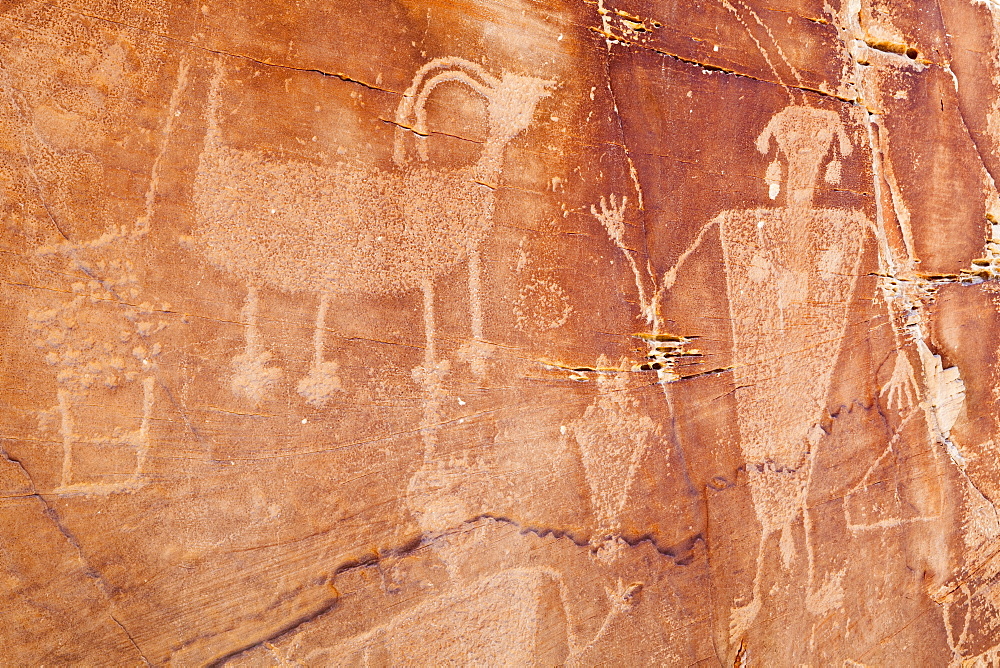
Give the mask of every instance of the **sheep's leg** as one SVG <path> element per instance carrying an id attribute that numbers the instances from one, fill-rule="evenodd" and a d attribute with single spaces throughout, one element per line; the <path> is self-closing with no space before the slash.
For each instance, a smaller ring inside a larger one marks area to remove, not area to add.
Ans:
<path id="1" fill-rule="evenodd" d="M 235 395 L 244 397 L 255 403 L 259 403 L 270 389 L 282 376 L 281 368 L 266 366 L 271 357 L 271 353 L 262 349 L 257 324 L 259 301 L 256 287 L 250 286 L 241 316 L 245 323 L 245 351 L 234 358 L 231 388 Z"/>
<path id="2" fill-rule="evenodd" d="M 73 460 L 73 436 L 74 426 L 71 411 L 70 393 L 64 389 L 59 389 L 57 393 L 59 410 L 61 418 L 61 433 L 63 440 L 63 447 L 64 453 L 61 474 L 61 487 L 67 487 L 71 484 Z"/>
<path id="3" fill-rule="evenodd" d="M 424 363 L 425 369 L 429 372 L 434 366 L 436 356 L 435 347 L 434 291 L 432 278 L 427 277 L 422 280 L 421 285 L 423 296 L 423 307 L 425 338 L 425 346 Z"/>
<path id="4" fill-rule="evenodd" d="M 481 256 L 477 248 L 472 248 L 469 252 L 468 264 L 469 302 L 472 342 L 467 353 L 470 366 L 476 376 L 481 378 L 485 375 L 486 367 L 486 349 L 484 345 L 484 333 L 481 294 Z"/>
<path id="5" fill-rule="evenodd" d="M 254 286 L 249 286 L 243 308 L 241 311 L 241 317 L 246 324 L 245 333 L 245 353 L 248 355 L 256 355 L 260 353 L 260 345 L 258 327 L 257 321 L 259 309 L 259 298 L 257 290 Z"/>
<path id="6" fill-rule="evenodd" d="M 136 466 L 133 476 L 133 482 L 137 482 L 141 479 L 144 466 L 151 443 L 150 433 L 150 425 L 155 396 L 155 376 L 149 375 L 142 380 L 143 394 L 143 414 L 140 428 L 137 434 L 137 440 Z"/>
<path id="7" fill-rule="evenodd" d="M 443 375 L 447 370 L 447 364 L 440 364 L 436 361 L 434 303 L 433 280 L 426 276 L 422 281 L 425 346 L 423 365 L 414 370 L 413 377 L 425 390 L 424 408 L 421 426 L 421 436 L 424 448 L 425 461 L 431 458 L 436 444 L 436 431 L 440 418 L 440 409 L 444 392 L 442 386 Z"/>
<path id="8" fill-rule="evenodd" d="M 322 293 L 318 307 L 313 339 L 314 347 L 314 358 L 309 374 L 298 383 L 297 392 L 311 405 L 318 408 L 323 406 L 333 394 L 341 389 L 340 379 L 336 374 L 339 365 L 333 361 L 324 361 L 325 320 L 329 309 L 330 297 L 329 293 Z"/>
<path id="9" fill-rule="evenodd" d="M 325 337 L 324 331 L 326 315 L 329 308 L 330 299 L 329 294 L 325 293 L 321 295 L 320 302 L 317 312 L 316 322 L 314 332 L 314 354 L 313 369 L 323 366 L 324 341 Z"/>
<path id="10" fill-rule="evenodd" d="M 482 307 L 480 295 L 481 285 L 481 258 L 478 249 L 472 249 L 469 254 L 468 266 L 469 278 L 470 319 L 471 323 L 472 337 L 478 341 L 483 341 L 483 330 Z"/>

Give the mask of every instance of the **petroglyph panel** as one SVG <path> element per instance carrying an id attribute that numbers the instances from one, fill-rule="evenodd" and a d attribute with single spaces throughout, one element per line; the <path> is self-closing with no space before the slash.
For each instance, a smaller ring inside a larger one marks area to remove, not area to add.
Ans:
<path id="1" fill-rule="evenodd" d="M 6 663 L 88 665 L 994 665 L 1000 656 L 1000 372 L 1000 195 L 1000 7 L 992 0 L 834 0 L 830 2 L 437 0 L 0 2 L 0 638 Z"/>

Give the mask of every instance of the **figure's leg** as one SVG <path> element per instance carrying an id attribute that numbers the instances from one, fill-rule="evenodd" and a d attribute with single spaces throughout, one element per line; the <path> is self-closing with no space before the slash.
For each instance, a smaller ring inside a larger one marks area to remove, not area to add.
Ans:
<path id="1" fill-rule="evenodd" d="M 752 598 L 750 602 L 742 606 L 731 608 L 730 623 L 730 644 L 735 645 L 746 632 L 757 616 L 761 607 L 760 587 L 765 545 L 771 534 L 762 528 L 756 561 L 756 570 L 752 588 Z"/>
<path id="2" fill-rule="evenodd" d="M 335 392 L 341 389 L 340 378 L 335 374 L 339 367 L 335 361 L 324 361 L 325 320 L 329 308 L 330 300 L 330 295 L 324 292 L 321 296 L 317 314 L 314 332 L 314 358 L 309 374 L 298 383 L 297 392 L 311 405 L 318 408 L 322 407 Z"/>

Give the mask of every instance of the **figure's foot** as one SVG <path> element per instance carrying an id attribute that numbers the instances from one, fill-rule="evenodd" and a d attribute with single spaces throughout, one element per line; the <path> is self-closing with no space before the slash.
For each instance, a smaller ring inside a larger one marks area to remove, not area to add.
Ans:
<path id="1" fill-rule="evenodd" d="M 835 610 L 841 607 L 845 593 L 842 582 L 846 572 L 846 568 L 839 571 L 825 574 L 821 587 L 814 590 L 810 587 L 806 595 L 806 609 L 811 613 L 819 617 L 830 611 Z"/>
<path id="2" fill-rule="evenodd" d="M 485 376 L 488 360 L 497 351 L 497 346 L 486 342 L 474 339 L 461 346 L 457 353 L 460 360 L 469 364 L 470 368 L 477 377 L 481 377 Z"/>
<path id="3" fill-rule="evenodd" d="M 336 362 L 328 361 L 313 366 L 308 375 L 297 384 L 297 391 L 305 400 L 308 404 L 316 408 L 322 408 L 333 394 L 342 390 L 340 378 L 336 373 L 340 366 Z"/>
<path id="4" fill-rule="evenodd" d="M 274 384 L 278 382 L 282 375 L 282 370 L 278 367 L 272 367 L 266 366 L 273 355 L 268 351 L 253 352 L 247 351 L 235 357 L 232 362 L 234 371 L 231 383 L 231 388 L 234 394 L 245 398 L 256 404 L 263 400 Z"/>
<path id="5" fill-rule="evenodd" d="M 755 596 L 754 600 L 747 604 L 739 607 L 731 608 L 730 625 L 730 643 L 734 644 L 749 630 L 750 626 L 756 618 L 759 612 L 761 606 L 759 598 Z"/>
<path id="6" fill-rule="evenodd" d="M 440 359 L 430 364 L 425 364 L 414 368 L 411 373 L 413 380 L 427 391 L 431 393 L 441 391 L 443 386 L 443 382 L 450 370 L 450 362 L 446 359 Z"/>

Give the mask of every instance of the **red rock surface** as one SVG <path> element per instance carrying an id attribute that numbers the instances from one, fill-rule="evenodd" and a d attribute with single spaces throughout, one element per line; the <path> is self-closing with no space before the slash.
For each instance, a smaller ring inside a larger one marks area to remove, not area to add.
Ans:
<path id="1" fill-rule="evenodd" d="M 0 374 L 0 642 L 10 665 L 649 665 L 991 665 L 1000 660 L 999 347 L 1000 7 L 994 0 L 712 0 L 251 2 L 246 0 L 188 2 L 0 2 Z"/>

